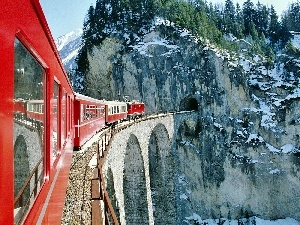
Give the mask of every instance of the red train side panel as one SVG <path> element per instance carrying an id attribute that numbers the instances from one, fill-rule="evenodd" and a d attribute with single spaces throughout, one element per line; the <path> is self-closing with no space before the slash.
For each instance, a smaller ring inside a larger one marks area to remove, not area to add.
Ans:
<path id="1" fill-rule="evenodd" d="M 0 224 L 53 224 L 53 220 L 60 221 L 64 200 L 60 195 L 65 195 L 68 174 L 72 156 L 72 137 L 73 123 L 71 111 L 74 97 L 72 88 L 65 72 L 45 18 L 38 0 L 25 0 L 21 2 L 16 0 L 1 0 L 0 5 L 1 9 L 0 18 L 0 60 L 1 64 L 0 71 L 0 97 L 2 105 L 0 109 L 0 197 Z M 28 104 L 32 106 L 35 110 L 27 110 Z M 28 118 L 24 116 L 18 117 L 17 114 L 28 114 Z M 25 104 L 22 106 L 19 100 L 23 99 Z M 61 212 L 57 215 L 56 211 Z"/>
<path id="2" fill-rule="evenodd" d="M 136 101 L 131 101 L 133 102 L 127 102 L 127 105 L 128 117 L 132 118 L 139 117 L 143 115 L 144 115 L 145 111 L 145 107 L 144 103 Z"/>
<path id="3" fill-rule="evenodd" d="M 75 95 L 74 110 L 75 129 L 74 138 L 74 149 L 77 150 L 98 131 L 105 126 L 105 102 L 95 99 L 76 93 Z"/>

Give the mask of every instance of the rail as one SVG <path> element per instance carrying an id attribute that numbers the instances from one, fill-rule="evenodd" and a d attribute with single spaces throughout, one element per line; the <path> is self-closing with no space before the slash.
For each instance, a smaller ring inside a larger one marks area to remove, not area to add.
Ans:
<path id="1" fill-rule="evenodd" d="M 173 113 L 163 113 L 165 114 L 160 114 L 144 117 L 127 122 L 122 123 L 117 126 L 112 126 L 107 130 L 100 136 L 97 144 L 98 148 L 97 158 L 98 160 L 97 167 L 94 173 L 94 177 L 91 181 L 92 215 L 92 225 L 119 225 L 119 222 L 111 202 L 106 190 L 106 186 L 102 171 L 102 166 L 105 161 L 111 145 L 114 135 L 122 130 L 126 129 L 136 123 L 144 121 L 158 118 L 163 117 L 175 114 Z"/>
<path id="2" fill-rule="evenodd" d="M 15 224 L 20 224 L 20 223 L 24 217 L 27 211 L 25 210 L 29 208 L 31 200 L 37 196 L 38 190 L 38 185 L 40 180 L 41 183 L 42 172 L 39 177 L 39 174 L 38 176 L 39 168 L 39 167 L 43 160 L 43 158 L 41 158 L 24 183 L 22 187 L 14 199 L 14 207 L 15 209 L 19 208 L 21 212 Z M 30 191 L 29 196 L 27 196 L 27 199 L 24 199 L 24 195 L 26 190 L 29 188 L 30 184 L 30 182 L 33 176 L 34 176 L 34 182 L 33 189 L 34 190 Z"/>
<path id="3" fill-rule="evenodd" d="M 43 126 L 43 122 L 29 117 L 27 115 L 20 113 L 14 113 L 14 121 L 20 124 L 21 125 L 26 127 L 32 130 L 41 130 Z"/>

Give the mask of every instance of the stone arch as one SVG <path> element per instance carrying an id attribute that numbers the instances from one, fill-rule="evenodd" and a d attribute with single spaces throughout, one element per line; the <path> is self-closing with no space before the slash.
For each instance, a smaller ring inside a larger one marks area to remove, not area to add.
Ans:
<path id="1" fill-rule="evenodd" d="M 145 175 L 144 168 L 144 164 L 141 152 L 141 148 L 137 138 L 135 135 L 131 134 L 127 142 L 125 153 L 124 164 L 124 168 L 123 185 L 125 210 L 126 224 L 149 224 L 149 216 L 147 200 L 146 180 Z"/>
<path id="2" fill-rule="evenodd" d="M 199 105 L 197 100 L 195 96 L 191 95 L 188 96 L 181 100 L 179 108 L 180 111 L 198 111 L 198 105 Z"/>
<path id="3" fill-rule="evenodd" d="M 27 145 L 25 139 L 23 135 L 19 135 L 16 139 L 14 146 L 14 196 L 16 197 L 19 192 L 22 188 L 28 178 L 30 174 L 29 156 L 28 154 Z M 26 188 L 24 191 L 23 197 L 23 201 L 21 201 L 20 206 L 20 207 L 24 206 L 22 204 L 26 202 L 29 198 L 30 194 L 30 188 L 28 184 Z"/>
<path id="4" fill-rule="evenodd" d="M 170 139 L 166 127 L 162 124 L 158 124 L 152 131 L 150 136 L 148 148 L 149 154 L 149 163 L 150 185 L 153 205 L 154 223 L 157 224 L 176 224 L 175 196 L 174 192 L 175 188 L 174 184 L 173 155 L 172 155 Z"/>

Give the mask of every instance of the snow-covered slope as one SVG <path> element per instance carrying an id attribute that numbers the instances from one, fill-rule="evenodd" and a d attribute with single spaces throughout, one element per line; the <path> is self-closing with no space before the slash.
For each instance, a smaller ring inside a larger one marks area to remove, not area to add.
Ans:
<path id="1" fill-rule="evenodd" d="M 81 28 L 79 28 L 58 38 L 59 39 L 55 40 L 56 45 L 61 57 L 66 70 L 70 71 L 76 67 L 75 59 L 77 55 L 80 48 L 82 34 L 83 32 Z"/>
<path id="2" fill-rule="evenodd" d="M 292 30 L 291 34 L 293 35 L 292 41 L 293 45 L 299 49 L 300 51 L 300 32 L 293 32 Z"/>

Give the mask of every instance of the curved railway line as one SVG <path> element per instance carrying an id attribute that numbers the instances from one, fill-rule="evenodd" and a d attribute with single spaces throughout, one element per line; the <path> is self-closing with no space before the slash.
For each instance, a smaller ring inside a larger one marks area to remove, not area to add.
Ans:
<path id="1" fill-rule="evenodd" d="M 106 188 L 105 180 L 102 173 L 102 166 L 105 161 L 106 157 L 115 134 L 122 130 L 127 128 L 135 123 L 160 117 L 166 116 L 168 114 L 159 114 L 121 123 L 114 127 L 106 127 L 100 131 L 82 146 L 82 150 L 74 153 L 70 171 L 66 197 L 61 224 L 65 225 L 70 224 L 91 224 L 95 225 L 102 224 L 104 220 L 106 224 L 113 224 L 118 225 L 119 223 L 107 193 Z"/>

